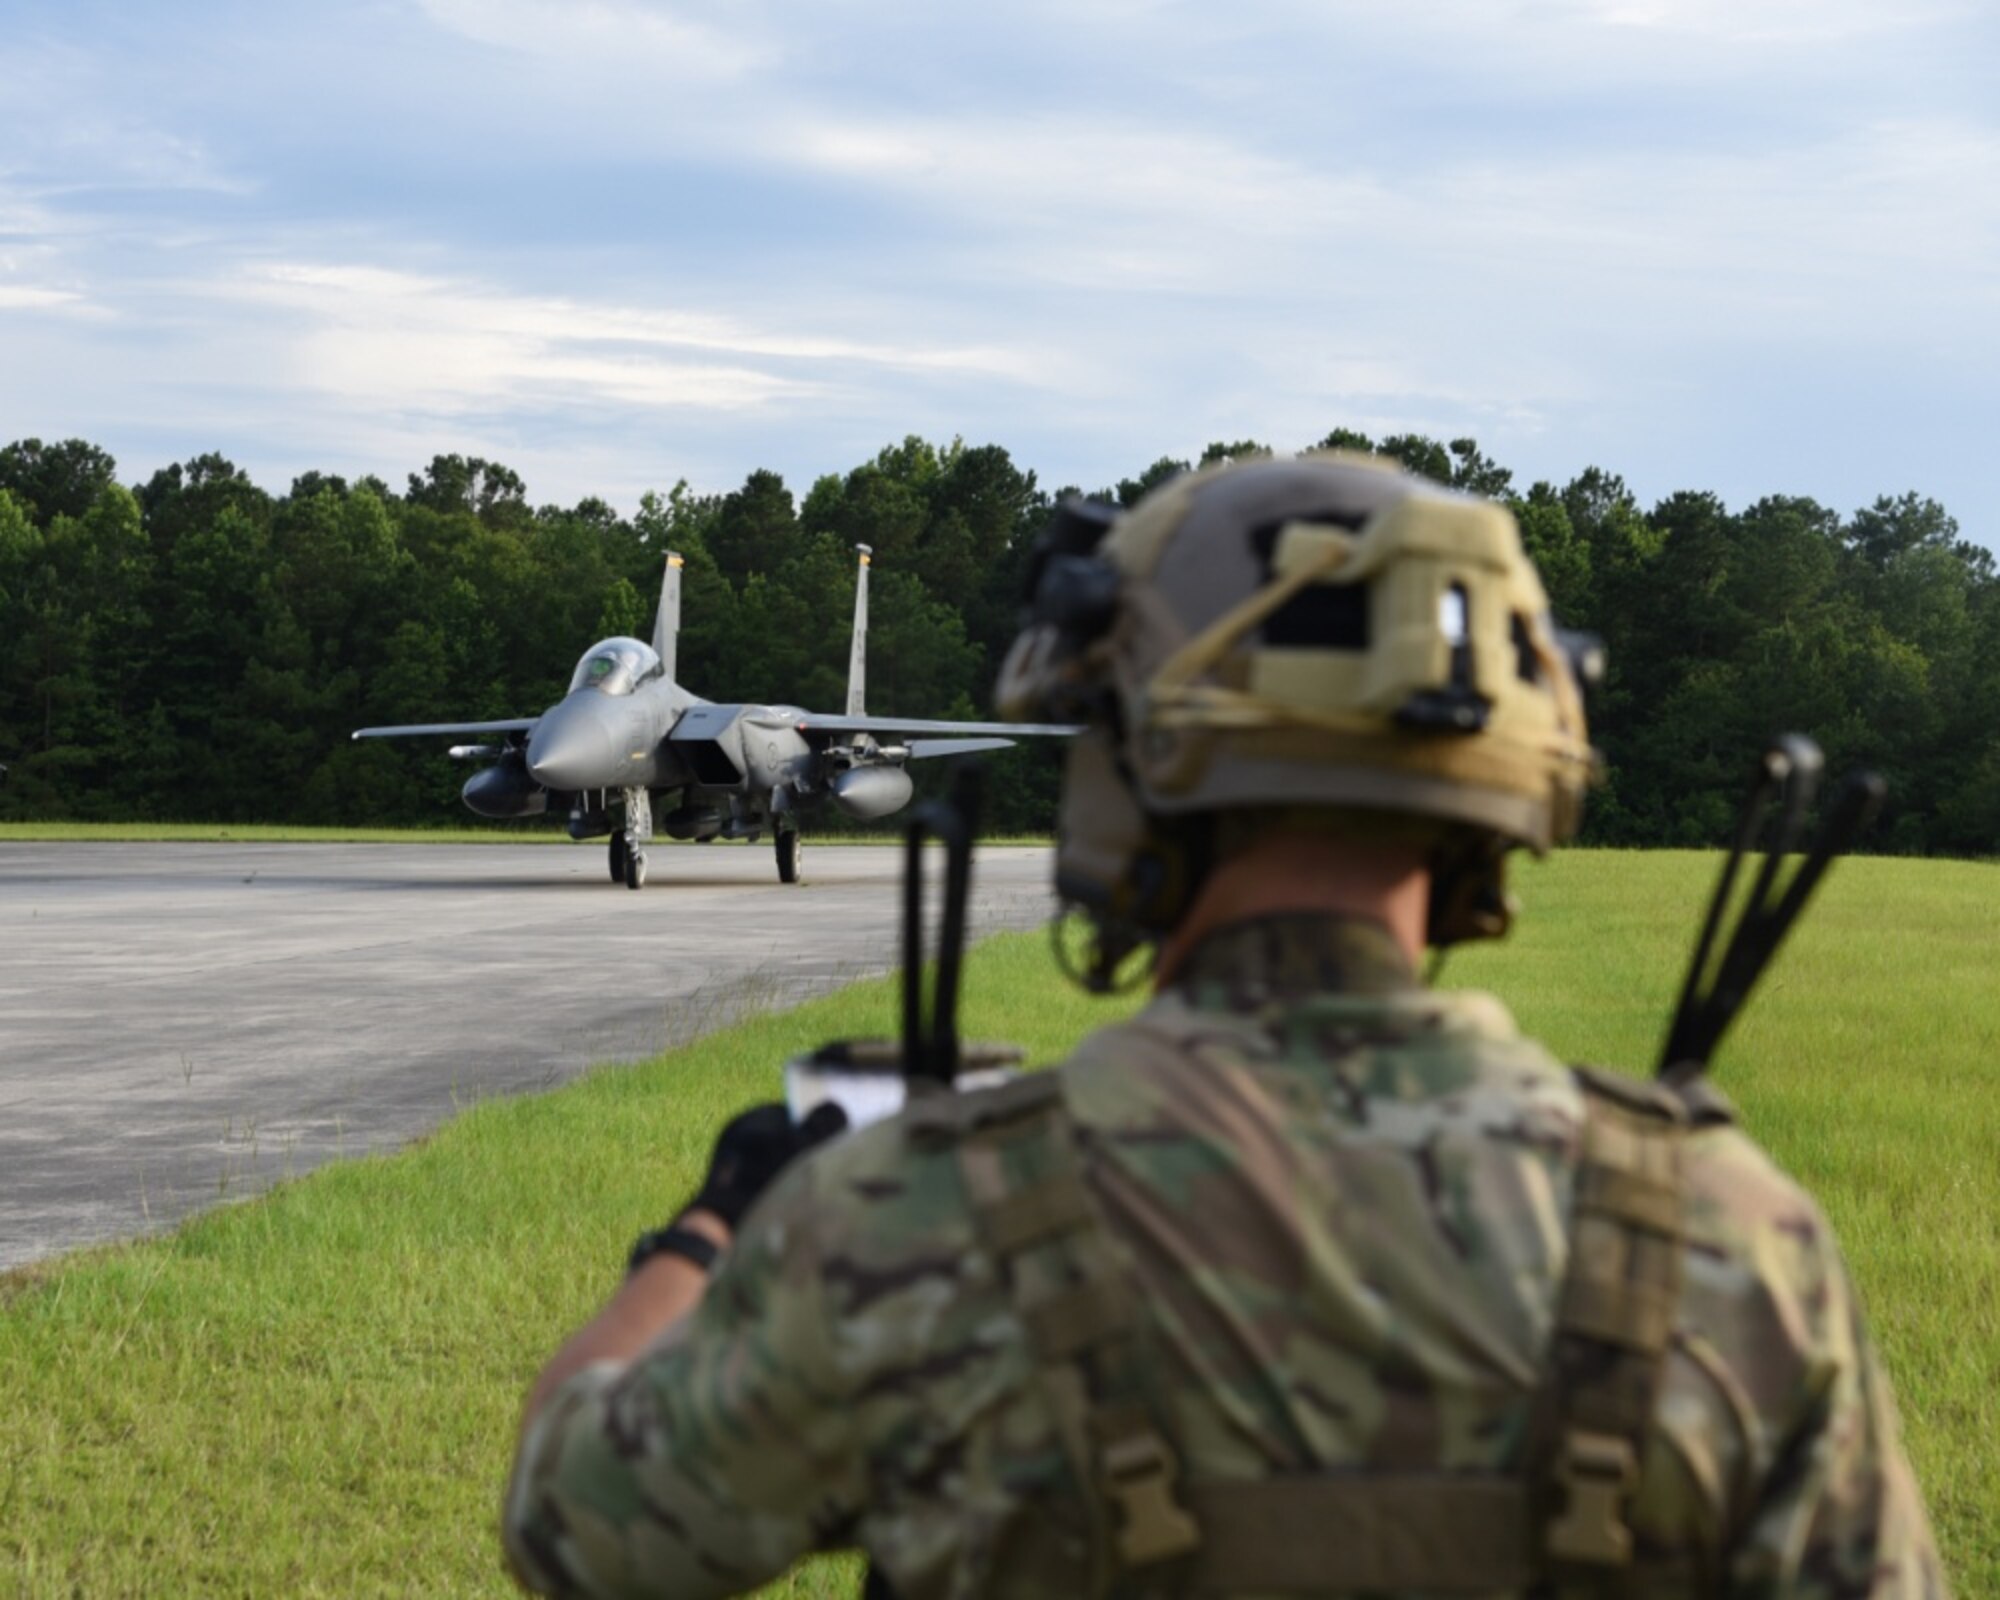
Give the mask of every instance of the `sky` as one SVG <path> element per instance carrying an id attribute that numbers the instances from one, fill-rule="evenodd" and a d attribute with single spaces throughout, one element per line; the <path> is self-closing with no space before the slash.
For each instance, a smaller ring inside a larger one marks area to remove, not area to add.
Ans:
<path id="1" fill-rule="evenodd" d="M 126 479 L 217 449 L 276 492 L 309 469 L 400 483 L 442 451 L 484 456 L 520 471 L 536 504 L 602 497 L 629 511 L 645 489 L 727 490 L 767 466 L 799 491 L 910 434 L 1004 445 L 1047 486 L 1097 487 L 1218 439 L 1303 448 L 1336 427 L 1474 438 L 1524 484 L 1606 467 L 1648 504 L 1679 488 L 1715 489 L 1734 507 L 1773 493 L 1809 495 L 1843 512 L 1909 489 L 1940 499 L 1980 543 L 2000 543 L 2000 5 L 1991 0 L 1243 0 L 1001 0 L 975 7 L 897 0 L 321 0 L 313 5 L 0 0 L 0 439 L 85 437 L 112 450 Z"/>

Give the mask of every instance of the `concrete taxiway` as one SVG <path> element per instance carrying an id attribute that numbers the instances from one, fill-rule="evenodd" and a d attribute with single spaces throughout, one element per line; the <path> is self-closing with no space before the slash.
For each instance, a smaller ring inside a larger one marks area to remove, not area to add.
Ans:
<path id="1" fill-rule="evenodd" d="M 0 843 L 0 1270 L 87 1243 L 161 1228 L 206 1205 L 240 1197 L 333 1158 L 394 1148 L 478 1097 L 551 1086 L 597 1063 L 643 1058 L 754 1006 L 788 1003 L 893 965 L 898 947 L 900 850 L 885 845 L 808 848 L 802 885 L 778 885 L 768 847 L 655 848 L 649 887 L 636 894 L 608 882 L 602 846 Z M 1050 913 L 1047 851 L 998 847 L 980 852 L 975 875 L 975 931 L 1036 925 Z"/>

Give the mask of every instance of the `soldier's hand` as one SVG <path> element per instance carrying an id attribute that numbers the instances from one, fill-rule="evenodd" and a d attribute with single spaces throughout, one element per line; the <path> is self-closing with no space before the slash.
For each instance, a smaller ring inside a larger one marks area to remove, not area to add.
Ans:
<path id="1" fill-rule="evenodd" d="M 826 1102 L 815 1108 L 802 1125 L 794 1125 L 784 1104 L 770 1103 L 753 1107 L 732 1118 L 718 1138 L 705 1182 L 683 1210 L 707 1210 L 723 1220 L 733 1233 L 752 1204 L 787 1165 L 805 1151 L 834 1137 L 847 1126 L 847 1115 L 836 1105 Z"/>

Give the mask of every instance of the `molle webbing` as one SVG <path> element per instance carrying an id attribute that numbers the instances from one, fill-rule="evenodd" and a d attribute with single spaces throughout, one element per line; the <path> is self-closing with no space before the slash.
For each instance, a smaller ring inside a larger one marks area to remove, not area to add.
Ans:
<path id="1" fill-rule="evenodd" d="M 1635 1552 L 1625 1513 L 1638 1482 L 1645 1438 L 1651 1429 L 1664 1361 L 1675 1323 L 1681 1287 L 1683 1138 L 1688 1110 L 1673 1093 L 1578 1067 L 1586 1114 L 1573 1203 L 1570 1265 L 1557 1305 L 1550 1397 L 1552 1418 L 1545 1472 L 1555 1493 L 1546 1535 L 1546 1555 L 1564 1593 L 1584 1594 L 1611 1589 L 1626 1577 Z"/>
<path id="2" fill-rule="evenodd" d="M 1624 1515 L 1673 1317 L 1679 1261 L 1678 1120 L 1642 1087 L 1585 1088 L 1588 1114 L 1577 1181 L 1575 1250 L 1557 1314 L 1557 1364 L 1545 1402 L 1553 1442 L 1535 1471 L 1514 1475 L 1351 1471 L 1235 1482 L 1185 1481 L 1149 1385 L 1138 1285 L 1087 1190 L 1058 1075 L 1046 1072 L 986 1094 L 927 1096 L 912 1108 L 913 1131 L 954 1145 L 982 1242 L 996 1256 L 1041 1367 L 1041 1377 L 1085 1501 L 1086 1535 L 1044 1522 L 1027 1531 L 1020 1554 L 1050 1592 L 1101 1594 L 1135 1587 L 1194 1596 L 1407 1590 L 1469 1594 L 1526 1589 L 1545 1576 L 1619 1574 L 1631 1560 Z"/>
<path id="3" fill-rule="evenodd" d="M 1071 1544 L 1064 1574 L 1063 1541 L 1038 1527 L 1032 1559 L 1046 1583 L 1072 1593 L 1102 1593 L 1120 1571 L 1183 1555 L 1195 1545 L 1199 1532 L 1178 1499 L 1176 1459 L 1153 1419 L 1142 1387 L 1136 1286 L 1098 1216 L 1083 1181 L 1057 1073 L 1033 1074 L 987 1094 L 927 1096 L 915 1114 L 920 1123 L 954 1142 L 980 1240 L 997 1258 L 1041 1369 L 1041 1379 L 1086 1503 L 1088 1538 Z"/>

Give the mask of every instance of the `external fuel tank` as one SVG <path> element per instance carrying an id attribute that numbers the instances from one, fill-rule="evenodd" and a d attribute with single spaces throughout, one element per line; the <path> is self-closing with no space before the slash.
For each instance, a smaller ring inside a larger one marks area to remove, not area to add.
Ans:
<path id="1" fill-rule="evenodd" d="M 884 765 L 866 765 L 850 768 L 833 779 L 830 788 L 835 802 L 844 813 L 859 820 L 868 820 L 894 813 L 908 803 L 912 795 L 913 785 L 910 776 L 899 767 Z"/>

